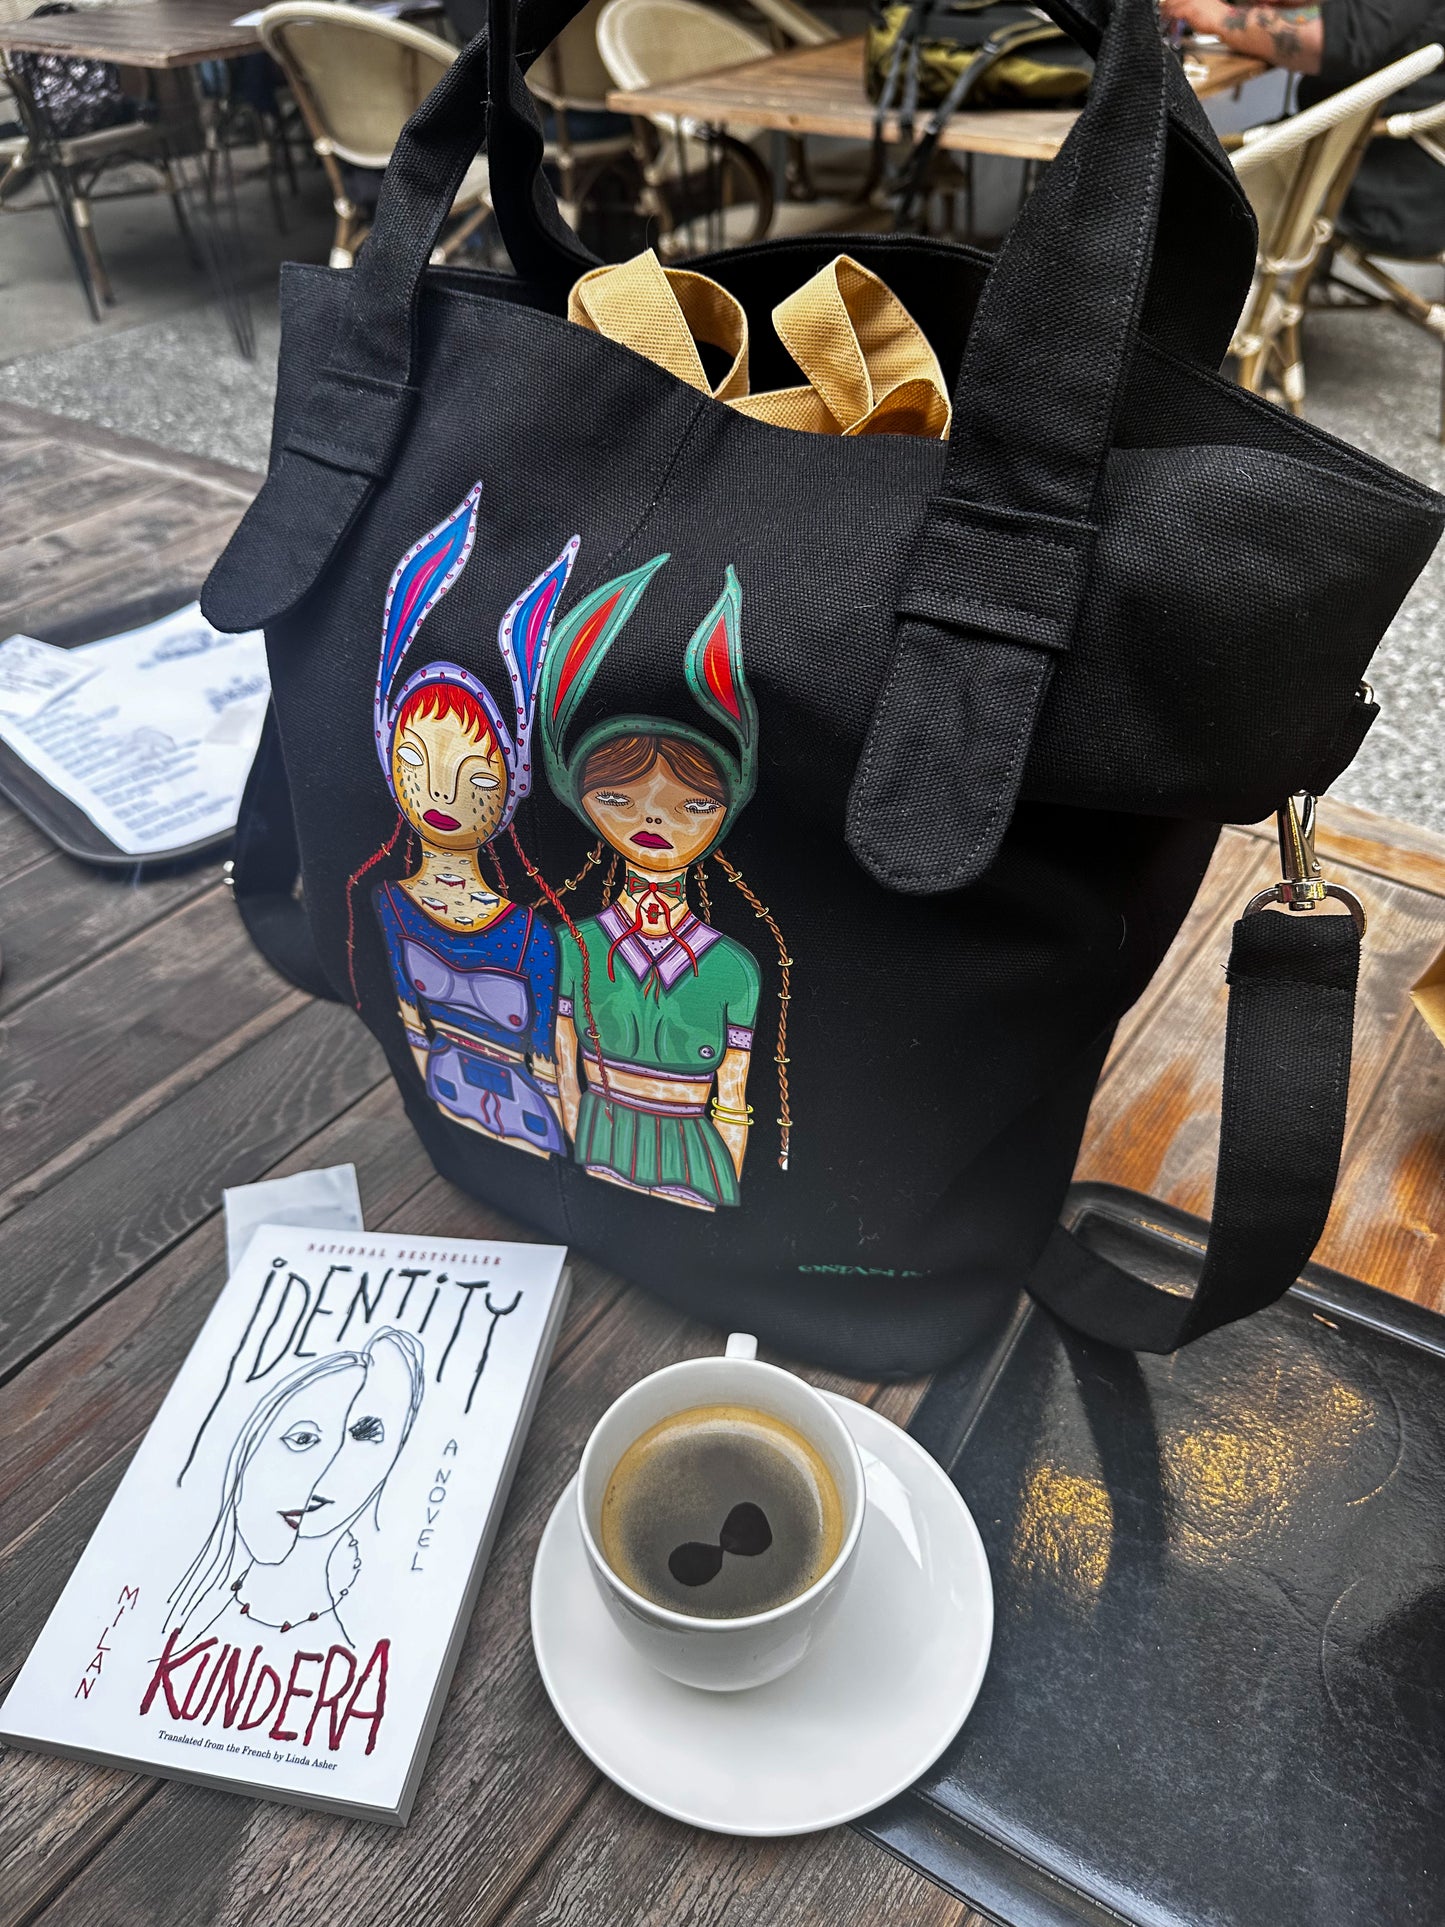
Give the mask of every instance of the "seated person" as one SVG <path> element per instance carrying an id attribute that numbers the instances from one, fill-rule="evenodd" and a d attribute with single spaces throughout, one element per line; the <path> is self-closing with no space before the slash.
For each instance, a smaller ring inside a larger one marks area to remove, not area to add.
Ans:
<path id="1" fill-rule="evenodd" d="M 1445 0 L 1326 0 L 1304 7 L 1228 4 L 1228 0 L 1161 0 L 1162 17 L 1219 37 L 1230 48 L 1302 74 L 1298 105 L 1305 108 L 1425 45 L 1445 41 Z M 1445 250 L 1445 170 L 1413 142 L 1381 139 L 1369 145 L 1337 224 L 1369 252 L 1405 258 L 1426 258 Z M 1423 108 L 1445 98 L 1445 65 L 1383 103 L 1380 116 Z"/>

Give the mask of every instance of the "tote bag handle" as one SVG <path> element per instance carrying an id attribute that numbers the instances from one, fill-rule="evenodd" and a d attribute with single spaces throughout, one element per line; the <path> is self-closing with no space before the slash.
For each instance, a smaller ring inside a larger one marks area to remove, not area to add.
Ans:
<path id="1" fill-rule="evenodd" d="M 1208 148 L 1192 92 L 1159 37 L 1151 0 L 1114 0 L 1101 36 L 1091 95 L 1059 155 L 1025 205 L 989 272 L 966 343 L 941 484 L 926 508 L 901 577 L 896 643 L 849 798 L 847 838 L 858 860 L 887 887 L 917 894 L 962 888 L 989 868 L 1012 814 L 1056 658 L 1071 646 L 1093 553 L 1095 500 L 1141 326 L 1165 346 L 1197 356 L 1202 342 L 1221 354 L 1247 288 L 1254 257 L 1254 222 L 1227 161 Z M 519 271 L 558 299 L 593 259 L 562 221 L 541 165 L 542 137 L 519 62 L 573 13 L 572 0 L 490 0 L 495 59 L 483 34 L 468 44 L 407 125 L 384 179 L 372 235 L 346 279 L 347 317 L 336 352 L 295 419 L 252 516 L 264 524 L 277 612 L 306 590 L 318 573 L 318 529 L 329 553 L 395 459 L 415 404 L 416 315 L 431 248 L 479 140 L 481 95 L 487 92 L 494 205 Z M 207 604 L 223 627 L 231 603 L 253 621 L 256 589 L 235 546 L 208 583 Z M 1066 17 L 1088 39 L 1090 26 L 1070 10 Z"/>

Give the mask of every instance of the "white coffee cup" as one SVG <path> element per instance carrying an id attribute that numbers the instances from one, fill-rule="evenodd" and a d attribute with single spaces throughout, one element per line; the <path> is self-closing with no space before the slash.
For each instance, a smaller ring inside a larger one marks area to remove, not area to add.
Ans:
<path id="1" fill-rule="evenodd" d="M 632 1646 L 659 1671 L 684 1684 L 713 1691 L 737 1691 L 779 1678 L 800 1661 L 830 1621 L 850 1578 L 865 1512 L 865 1484 L 860 1454 L 844 1422 L 825 1397 L 794 1374 L 756 1359 L 756 1338 L 733 1333 L 723 1356 L 688 1360 L 667 1367 L 638 1382 L 618 1398 L 597 1423 L 584 1450 L 576 1486 L 581 1533 L 593 1576 L 615 1624 Z M 731 1619 L 704 1619 L 657 1605 L 626 1584 L 609 1565 L 599 1545 L 602 1501 L 617 1465 L 629 1446 L 662 1419 L 699 1406 L 724 1403 L 749 1406 L 787 1423 L 815 1448 L 832 1475 L 841 1501 L 844 1527 L 840 1549 L 828 1569 L 804 1592 L 767 1612 Z"/>

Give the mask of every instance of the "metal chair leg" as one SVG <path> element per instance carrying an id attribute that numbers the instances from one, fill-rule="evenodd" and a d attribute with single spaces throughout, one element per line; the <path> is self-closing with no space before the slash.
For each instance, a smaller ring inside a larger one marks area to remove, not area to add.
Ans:
<path id="1" fill-rule="evenodd" d="M 89 200 L 70 178 L 66 183 L 71 213 L 86 270 L 98 301 L 104 306 L 114 305 L 115 296 L 94 236 Z"/>
<path id="2" fill-rule="evenodd" d="M 40 170 L 51 205 L 93 320 L 98 323 L 102 318 L 101 308 L 90 273 L 87 259 L 65 190 L 58 176 L 59 170 L 42 160 Z"/>
<path id="3" fill-rule="evenodd" d="M 177 226 L 191 266 L 199 270 L 203 264 L 195 236 L 185 210 L 183 190 L 170 155 L 164 154 L 158 163 L 166 192 L 169 197 Z"/>

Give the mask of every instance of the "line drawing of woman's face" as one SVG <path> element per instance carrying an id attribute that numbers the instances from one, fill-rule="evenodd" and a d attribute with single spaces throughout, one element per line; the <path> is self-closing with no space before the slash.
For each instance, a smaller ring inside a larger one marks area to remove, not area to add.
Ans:
<path id="1" fill-rule="evenodd" d="M 236 1498 L 236 1529 L 254 1563 L 275 1566 L 287 1558 L 300 1540 L 332 1538 L 353 1523 L 389 1477 L 405 1436 L 413 1387 L 408 1368 L 395 1346 L 378 1346 L 367 1369 L 359 1362 L 299 1386 L 278 1406 L 247 1463 Z"/>
<path id="2" fill-rule="evenodd" d="M 693 862 L 713 842 L 724 805 L 677 775 L 663 753 L 643 775 L 620 782 L 603 782 L 583 793 L 583 808 L 601 836 L 637 870 L 648 875 L 669 876 Z"/>
<path id="3" fill-rule="evenodd" d="M 490 735 L 480 740 L 466 720 L 450 712 L 444 715 L 415 715 L 398 727 L 392 748 L 393 785 L 404 816 L 429 845 L 450 850 L 471 850 L 492 839 L 502 818 L 507 796 L 507 770 L 500 748 Z"/>

